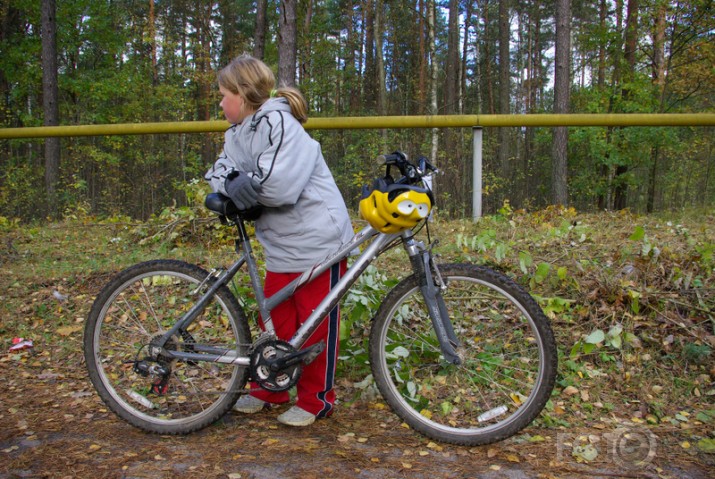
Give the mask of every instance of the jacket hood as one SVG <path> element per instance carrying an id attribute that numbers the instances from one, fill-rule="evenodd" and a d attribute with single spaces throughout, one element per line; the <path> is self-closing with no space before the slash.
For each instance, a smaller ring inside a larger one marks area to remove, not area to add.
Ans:
<path id="1" fill-rule="evenodd" d="M 265 116 L 274 111 L 282 111 L 291 113 L 291 109 L 287 99 L 278 97 L 274 98 L 271 98 L 265 102 L 261 106 L 251 118 L 251 127 L 254 128 Z"/>

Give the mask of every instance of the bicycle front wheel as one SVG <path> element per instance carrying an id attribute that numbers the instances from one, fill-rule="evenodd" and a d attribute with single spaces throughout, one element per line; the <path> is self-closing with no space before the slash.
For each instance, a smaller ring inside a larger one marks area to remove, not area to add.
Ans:
<path id="1" fill-rule="evenodd" d="M 197 360 L 186 361 L 151 352 L 151 344 L 169 330 L 214 281 L 204 269 L 179 261 L 159 260 L 139 264 L 122 271 L 100 292 L 92 308 L 85 328 L 84 343 L 85 357 L 90 379 L 103 400 L 112 411 L 131 424 L 145 431 L 162 434 L 184 434 L 198 430 L 216 421 L 231 408 L 246 383 L 247 371 L 245 367 Z M 163 348 L 170 351 L 201 352 L 231 351 L 245 358 L 250 340 L 250 333 L 242 310 L 234 297 L 226 287 L 221 287 L 189 328 L 170 338 Z"/>
<path id="2" fill-rule="evenodd" d="M 447 288 L 442 294 L 455 333 L 460 343 L 458 353 L 462 360 L 460 365 L 449 364 L 444 359 L 419 287 L 419 278 L 413 275 L 400 282 L 388 295 L 377 312 L 370 334 L 370 360 L 374 378 L 381 393 L 393 410 L 414 429 L 435 440 L 462 445 L 487 444 L 507 438 L 531 423 L 544 407 L 553 389 L 557 367 L 557 353 L 554 338 L 548 320 L 530 295 L 506 276 L 484 267 L 452 264 L 438 267 Z"/>

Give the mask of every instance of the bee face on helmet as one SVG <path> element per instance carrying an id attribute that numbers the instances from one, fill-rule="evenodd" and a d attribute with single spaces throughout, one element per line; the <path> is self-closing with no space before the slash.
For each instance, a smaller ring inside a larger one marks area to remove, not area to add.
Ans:
<path id="1" fill-rule="evenodd" d="M 393 184 L 391 185 L 380 185 L 360 201 L 359 207 L 361 216 L 371 224 L 377 230 L 384 233 L 398 233 L 406 229 L 412 228 L 429 215 L 432 207 L 432 196 L 430 191 L 424 188 L 409 185 Z"/>

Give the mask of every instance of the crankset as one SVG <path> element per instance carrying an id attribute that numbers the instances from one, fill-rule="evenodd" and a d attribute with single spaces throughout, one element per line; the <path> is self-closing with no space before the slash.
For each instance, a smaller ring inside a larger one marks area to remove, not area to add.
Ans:
<path id="1" fill-rule="evenodd" d="M 310 363 L 319 354 L 325 349 L 324 343 L 319 343 L 299 351 L 294 348 L 291 344 L 285 341 L 271 337 L 266 338 L 254 344 L 250 357 L 250 371 L 252 379 L 259 383 L 262 388 L 272 392 L 278 392 L 287 390 L 293 387 L 298 381 L 302 372 L 302 365 Z"/>

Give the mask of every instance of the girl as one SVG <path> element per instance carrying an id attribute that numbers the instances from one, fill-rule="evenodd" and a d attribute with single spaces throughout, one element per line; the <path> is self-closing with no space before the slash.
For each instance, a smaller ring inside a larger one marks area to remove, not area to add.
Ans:
<path id="1" fill-rule="evenodd" d="M 215 191 L 230 197 L 243 210 L 261 203 L 264 213 L 255 221 L 256 235 L 264 249 L 266 261 L 265 293 L 267 298 L 352 238 L 353 232 L 346 206 L 322 155 L 320 145 L 309 136 L 302 126 L 307 119 L 307 105 L 301 93 L 295 88 L 281 88 L 274 90 L 275 78 L 270 68 L 261 61 L 243 54 L 218 73 L 218 85 L 223 98 L 220 105 L 232 126 L 226 132 L 223 152 L 205 177 Z M 303 374 L 297 385 L 297 400 L 294 406 L 277 418 L 281 423 L 294 426 L 306 426 L 332 413 L 335 399 L 333 388 L 338 351 L 339 311 L 337 306 L 308 341 L 305 347 L 324 340 L 326 348 L 313 362 L 303 368 Z M 342 262 L 296 291 L 295 295 L 271 311 L 278 338 L 288 340 L 336 283 L 347 266 Z M 251 394 L 242 396 L 233 408 L 239 412 L 256 413 L 268 405 L 289 402 L 289 392 L 273 393 L 263 390 L 253 383 Z"/>

